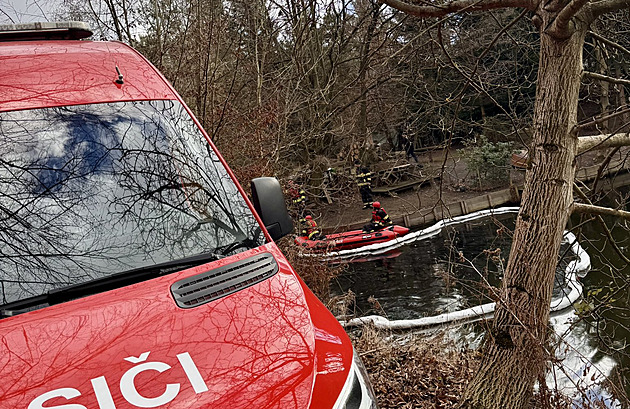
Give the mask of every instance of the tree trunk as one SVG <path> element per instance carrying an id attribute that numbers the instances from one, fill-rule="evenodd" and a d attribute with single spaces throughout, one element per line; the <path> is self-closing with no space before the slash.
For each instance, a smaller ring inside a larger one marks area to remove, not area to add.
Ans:
<path id="1" fill-rule="evenodd" d="M 527 173 L 521 208 L 518 214 L 510 256 L 492 326 L 486 340 L 484 357 L 480 368 L 471 381 L 462 399 L 462 406 L 469 408 L 522 408 L 530 405 L 535 381 L 543 376 L 548 356 L 546 346 L 550 305 L 561 238 L 571 209 L 577 138 L 571 131 L 577 120 L 577 107 L 582 68 L 582 49 L 586 27 L 579 27 L 569 38 L 559 39 L 542 32 L 541 37 L 540 64 L 538 75 L 536 106 L 534 114 L 533 155 L 531 166 Z M 548 12 L 538 11 L 543 14 L 543 28 L 553 18 Z"/>
<path id="2" fill-rule="evenodd" d="M 366 31 L 361 52 L 361 62 L 359 67 L 358 82 L 361 95 L 359 102 L 359 113 L 357 121 L 358 136 L 364 139 L 366 146 L 371 146 L 373 142 L 372 134 L 368 131 L 367 106 L 368 98 L 367 94 L 368 86 L 367 84 L 368 80 L 367 74 L 371 58 L 370 51 L 370 47 L 378 21 L 380 13 L 380 3 L 376 3 L 369 1 L 365 6 L 365 16 L 361 20 L 369 21 Z"/>
<path id="3" fill-rule="evenodd" d="M 602 116 L 608 115 L 610 107 L 610 99 L 609 95 L 610 87 L 610 83 L 607 81 L 601 80 L 599 81 L 600 93 L 600 111 Z M 599 45 L 595 50 L 595 54 L 599 67 L 599 73 L 603 75 L 608 75 L 608 68 L 602 47 Z M 602 125 L 601 133 L 608 133 L 610 129 L 609 121 L 604 121 Z"/>

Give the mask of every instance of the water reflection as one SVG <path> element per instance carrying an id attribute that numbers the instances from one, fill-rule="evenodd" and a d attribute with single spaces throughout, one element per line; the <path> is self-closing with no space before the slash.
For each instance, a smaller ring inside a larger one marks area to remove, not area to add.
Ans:
<path id="1" fill-rule="evenodd" d="M 377 299 L 390 319 L 409 319 L 463 308 L 466 302 L 464 296 L 470 297 L 470 303 L 475 305 L 487 301 L 487 297 L 477 284 L 482 277 L 493 285 L 498 285 L 502 260 L 509 252 L 510 238 L 505 235 L 498 236 L 490 243 L 479 238 L 496 236 L 497 226 L 479 222 L 475 222 L 462 227 L 447 227 L 438 235 L 425 240 L 416 241 L 399 249 L 403 252 L 396 258 L 372 263 L 352 264 L 347 273 L 340 277 L 333 287 L 333 291 L 340 293 L 350 289 L 357 294 L 356 304 L 360 312 L 367 314 L 371 308 L 368 297 L 372 296 Z M 483 257 L 483 250 L 488 248 L 500 249 L 498 260 L 492 257 Z M 497 223 L 513 223 L 511 216 L 502 216 Z"/>
<path id="2" fill-rule="evenodd" d="M 356 295 L 356 309 L 359 315 L 381 314 L 390 319 L 410 319 L 458 310 L 490 301 L 491 293 L 489 285 L 499 286 L 505 263 L 509 255 L 514 216 L 508 215 L 482 219 L 444 230 L 440 235 L 404 246 L 400 256 L 392 260 L 386 268 L 379 262 L 350 265 L 348 270 L 331 288 L 336 295 L 351 289 Z M 611 379 L 630 393 L 630 383 L 626 382 L 630 365 L 627 342 L 630 337 L 630 294 L 627 290 L 629 281 L 627 272 L 610 246 L 605 244 L 605 234 L 590 223 L 587 228 L 575 231 L 579 241 L 591 256 L 593 270 L 582 280 L 586 300 L 578 305 L 579 315 L 572 309 L 552 317 L 551 324 L 566 341 L 558 346 L 559 355 L 565 364 L 564 376 L 556 375 L 560 387 L 575 390 L 576 385 L 589 387 L 589 393 L 604 397 L 611 395 L 599 386 L 593 387 L 593 381 Z M 562 249 L 554 293 L 554 300 L 565 292 L 564 269 L 573 258 L 566 244 Z M 624 247 L 630 241 L 624 222 L 609 221 L 613 234 Z M 458 335 L 463 340 L 479 340 L 485 329 L 485 325 L 475 325 L 471 331 L 464 329 Z M 377 310 L 371 297 L 375 298 L 382 311 Z M 574 225 L 580 224 L 580 220 L 573 220 Z"/>
<path id="3" fill-rule="evenodd" d="M 0 169 L 0 271 L 3 271 L 0 304 L 45 292 L 53 288 L 84 281 L 121 271 L 207 252 L 223 250 L 227 253 L 257 246 L 264 240 L 253 216 L 221 162 L 181 104 L 176 101 L 144 101 L 63 107 L 0 113 L 1 156 Z"/>
<path id="4" fill-rule="evenodd" d="M 397 257 L 382 259 L 374 263 L 352 264 L 346 273 L 333 284 L 333 291 L 340 294 L 350 289 L 357 294 L 357 306 L 363 314 L 370 306 L 366 299 L 372 296 L 378 299 L 389 319 L 407 319 L 453 311 L 493 301 L 494 289 L 500 286 L 511 245 L 511 232 L 514 226 L 514 215 L 505 214 L 445 227 L 439 234 L 424 240 L 418 240 L 400 248 Z M 565 243 L 558 266 L 554 297 L 561 297 L 566 287 L 565 270 L 567 264 L 576 258 Z"/>
<path id="5" fill-rule="evenodd" d="M 630 397 L 630 348 L 628 344 L 630 337 L 630 273 L 628 266 L 630 239 L 628 221 L 607 217 L 603 220 L 609 232 L 605 230 L 603 225 L 594 220 L 586 223 L 586 217 L 575 217 L 570 221 L 581 233 L 581 242 L 591 256 L 592 270 L 583 280 L 585 297 L 582 314 L 584 318 L 581 331 L 596 348 L 596 358 L 602 360 L 610 359 L 615 362 L 610 378 L 614 384 L 625 388 L 625 393 Z M 603 196 L 598 204 L 605 206 L 630 210 L 628 199 L 630 187 L 626 186 L 610 192 L 607 196 Z"/>

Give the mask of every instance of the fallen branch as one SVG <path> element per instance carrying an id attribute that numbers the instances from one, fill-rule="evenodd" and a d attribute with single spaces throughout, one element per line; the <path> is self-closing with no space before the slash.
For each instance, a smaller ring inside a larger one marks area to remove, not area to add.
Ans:
<path id="1" fill-rule="evenodd" d="M 618 210 L 610 208 L 599 206 L 587 204 L 579 203 L 573 203 L 572 210 L 573 213 L 586 214 L 603 215 L 617 217 L 625 219 L 630 221 L 630 212 L 622 210 Z"/>
<path id="2" fill-rule="evenodd" d="M 603 149 L 613 147 L 630 146 L 630 133 L 619 133 L 612 135 L 597 135 L 578 137 L 578 154 L 595 149 Z"/>

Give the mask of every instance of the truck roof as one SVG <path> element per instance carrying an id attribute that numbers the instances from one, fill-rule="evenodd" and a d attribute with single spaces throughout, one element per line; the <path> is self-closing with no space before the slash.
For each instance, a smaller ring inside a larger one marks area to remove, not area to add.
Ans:
<path id="1" fill-rule="evenodd" d="M 130 47 L 120 42 L 107 42 L 72 40 L 22 41 L 0 42 L 0 111 L 27 109 L 121 101 L 168 99 L 178 99 L 177 95 L 162 75 L 142 56 Z M 123 76 L 121 85 L 117 68 Z"/>

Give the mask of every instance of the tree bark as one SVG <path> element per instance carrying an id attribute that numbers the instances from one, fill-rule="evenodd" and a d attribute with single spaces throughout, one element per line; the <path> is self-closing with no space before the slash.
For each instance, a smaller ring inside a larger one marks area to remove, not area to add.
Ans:
<path id="1" fill-rule="evenodd" d="M 463 407 L 478 408 L 526 408 L 532 400 L 534 382 L 542 376 L 549 356 L 546 349 L 549 311 L 561 238 L 571 210 L 577 138 L 572 132 L 577 120 L 578 95 L 582 70 L 582 50 L 586 28 L 585 24 L 567 38 L 559 38 L 542 31 L 535 112 L 531 167 L 527 172 L 521 207 L 517 219 L 511 252 L 492 327 L 485 345 L 484 357 L 480 368 L 471 381 L 463 397 Z M 554 16 L 543 10 L 538 10 L 543 19 L 542 27 L 548 27 Z"/>
<path id="2" fill-rule="evenodd" d="M 610 104 L 610 99 L 609 95 L 610 87 L 610 82 L 603 80 L 599 80 L 600 92 L 600 111 L 602 116 L 607 114 L 609 112 Z M 597 47 L 595 49 L 595 54 L 597 61 L 599 65 L 599 73 L 603 75 L 608 72 L 608 67 L 606 61 L 605 55 L 605 51 L 601 45 L 597 43 Z M 603 127 L 602 129 L 602 133 L 608 133 L 610 129 L 609 120 L 602 123 Z"/>
<path id="3" fill-rule="evenodd" d="M 360 19 L 368 22 L 360 57 L 361 62 L 359 68 L 358 77 L 358 83 L 361 94 L 359 104 L 359 113 L 357 121 L 357 128 L 359 137 L 365 141 L 366 146 L 371 146 L 373 142 L 372 134 L 368 130 L 367 108 L 368 102 L 368 94 L 367 75 L 370 64 L 371 54 L 370 47 L 378 21 L 380 13 L 380 3 L 368 1 L 365 5 L 365 10 L 362 11 L 366 14 Z"/>

